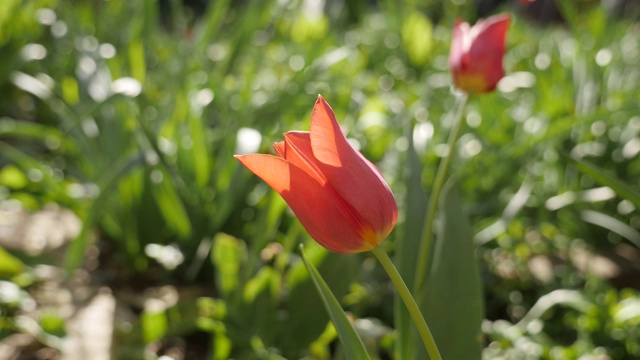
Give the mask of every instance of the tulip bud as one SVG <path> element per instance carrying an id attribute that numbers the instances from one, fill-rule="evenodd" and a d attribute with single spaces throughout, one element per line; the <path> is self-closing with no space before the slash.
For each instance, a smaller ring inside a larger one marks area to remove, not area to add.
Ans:
<path id="1" fill-rule="evenodd" d="M 458 21 L 453 30 L 453 36 L 449 60 L 449 65 L 453 75 L 453 81 L 456 87 L 468 93 L 484 93 L 493 91 L 497 84 L 504 75 L 502 60 L 505 52 L 505 39 L 510 20 L 508 14 L 501 14 L 478 21 L 472 28 L 468 23 Z"/>
<path id="2" fill-rule="evenodd" d="M 311 128 L 309 132 L 291 131 L 284 134 L 284 140 L 273 145 L 278 156 L 258 154 L 234 156 L 247 168 L 263 180 L 282 196 L 308 232 L 321 245 L 334 253 L 354 253 L 372 250 L 386 238 L 393 228 L 397 219 L 397 207 L 393 194 L 377 168 L 352 147 L 342 133 L 331 108 L 320 95 L 312 112 Z"/>

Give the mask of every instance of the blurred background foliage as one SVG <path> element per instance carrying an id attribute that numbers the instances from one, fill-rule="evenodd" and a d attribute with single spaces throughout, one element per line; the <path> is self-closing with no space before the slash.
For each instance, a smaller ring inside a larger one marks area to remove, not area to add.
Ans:
<path id="1" fill-rule="evenodd" d="M 504 63 L 508 74 L 493 94 L 472 99 L 465 115 L 466 126 L 457 150 L 453 171 L 465 210 L 471 221 L 484 290 L 483 359 L 635 359 L 640 357 L 640 161 L 640 7 L 636 1 L 476 1 L 294 0 L 272 1 L 114 1 L 4 0 L 0 10 L 0 225 L 0 347 L 9 359 L 75 358 L 87 321 L 95 328 L 89 309 L 105 310 L 103 343 L 94 338 L 93 355 L 103 351 L 117 359 L 196 358 L 226 359 L 339 358 L 344 355 L 296 248 L 299 242 L 348 312 L 372 354 L 382 359 L 393 358 L 393 292 L 384 274 L 369 255 L 332 255 L 313 243 L 279 196 L 233 160 L 232 154 L 264 152 L 289 129 L 308 130 L 311 109 L 318 93 L 327 98 L 352 143 L 379 166 L 394 191 L 402 210 L 397 229 L 384 245 L 391 251 L 415 218 L 406 203 L 417 196 L 406 180 L 413 152 L 422 168 L 421 185 L 428 191 L 440 158 L 448 151 L 445 145 L 454 105 L 447 62 L 452 23 L 459 17 L 471 22 L 502 10 L 513 14 Z"/>

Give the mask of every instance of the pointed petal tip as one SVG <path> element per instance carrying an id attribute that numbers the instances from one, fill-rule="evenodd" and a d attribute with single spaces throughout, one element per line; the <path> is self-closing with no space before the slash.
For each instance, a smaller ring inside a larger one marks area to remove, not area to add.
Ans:
<path id="1" fill-rule="evenodd" d="M 501 13 L 489 17 L 484 20 L 486 24 L 486 26 L 497 24 L 501 24 L 506 27 L 510 24 L 511 18 L 510 14 L 508 13 Z"/>
<path id="2" fill-rule="evenodd" d="M 313 112 L 314 112 L 319 108 L 317 107 L 321 105 L 325 112 L 329 113 L 333 115 L 333 111 L 331 107 L 327 101 L 326 102 L 325 98 L 320 95 L 318 95 L 318 98 L 316 102 L 314 107 Z"/>
<path id="3" fill-rule="evenodd" d="M 242 164 L 244 165 L 248 156 L 249 156 L 248 154 L 242 155 L 236 155 L 238 154 L 232 156 Z"/>
<path id="4" fill-rule="evenodd" d="M 511 19 L 511 14 L 507 12 L 503 12 L 503 13 L 496 14 L 495 17 L 499 20 L 503 21 L 507 20 L 507 21 Z"/>

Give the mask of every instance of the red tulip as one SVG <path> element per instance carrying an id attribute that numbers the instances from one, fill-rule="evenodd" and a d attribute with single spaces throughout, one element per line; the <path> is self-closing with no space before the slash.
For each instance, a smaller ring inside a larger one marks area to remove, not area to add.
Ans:
<path id="1" fill-rule="evenodd" d="M 458 21 L 454 27 L 452 44 L 449 59 L 449 65 L 452 72 L 455 86 L 468 93 L 484 93 L 494 90 L 498 82 L 504 75 L 502 62 L 505 51 L 505 39 L 510 20 L 508 14 L 500 14 L 478 22 L 472 27 L 466 22 Z"/>
<path id="2" fill-rule="evenodd" d="M 397 215 L 397 207 L 393 194 L 377 168 L 350 145 L 342 133 L 331 108 L 320 95 L 312 112 L 311 128 L 309 132 L 291 131 L 284 134 L 284 141 L 274 143 L 277 156 L 261 154 L 239 155 L 235 156 L 242 164 L 263 180 L 283 197 L 311 236 L 320 244 L 330 251 L 338 253 L 355 253 L 371 250 L 381 243 L 388 235 L 396 223 Z"/>

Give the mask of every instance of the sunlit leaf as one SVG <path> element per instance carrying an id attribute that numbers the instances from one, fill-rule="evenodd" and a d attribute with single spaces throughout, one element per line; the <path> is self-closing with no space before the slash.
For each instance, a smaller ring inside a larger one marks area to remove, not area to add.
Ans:
<path id="1" fill-rule="evenodd" d="M 217 270 L 218 281 L 220 289 L 224 294 L 228 294 L 238 286 L 240 268 L 246 254 L 245 244 L 239 239 L 223 233 L 219 233 L 214 237 L 211 255 L 212 261 Z"/>
<path id="2" fill-rule="evenodd" d="M 163 310 L 158 312 L 144 312 L 141 316 L 141 322 L 143 334 L 143 338 L 146 343 L 150 343 L 154 341 L 158 340 L 165 336 L 168 328 L 168 324 L 167 315 Z"/>
<path id="3" fill-rule="evenodd" d="M 17 190 L 22 189 L 28 185 L 29 181 L 27 177 L 19 168 L 14 165 L 8 165 L 0 169 L 0 186 L 5 186 L 9 188 Z"/>
<path id="4" fill-rule="evenodd" d="M 619 178 L 613 175 L 593 164 L 585 160 L 577 159 L 567 155 L 563 157 L 571 164 L 577 168 L 582 172 L 588 175 L 602 185 L 610 187 L 612 189 L 621 197 L 632 202 L 637 208 L 640 208 L 640 189 L 637 188 L 630 185 Z"/>
<path id="5" fill-rule="evenodd" d="M 202 119 L 194 116 L 189 116 L 189 123 L 191 138 L 193 143 L 192 150 L 193 162 L 196 180 L 197 184 L 201 187 L 205 187 L 208 183 L 211 175 L 211 171 L 209 159 L 209 151 L 206 144 L 206 140 L 204 135 L 206 130 L 203 125 Z"/>
<path id="6" fill-rule="evenodd" d="M 254 277 L 248 281 L 244 288 L 243 299 L 245 302 L 249 303 L 253 302 L 260 293 L 269 289 L 273 279 L 277 275 L 271 267 L 262 267 Z"/>
<path id="7" fill-rule="evenodd" d="M 23 262 L 9 253 L 8 251 L 1 247 L 0 248 L 0 276 L 11 276 L 15 275 L 19 273 L 23 270 L 25 266 Z"/>
<path id="8" fill-rule="evenodd" d="M 146 74 L 146 68 L 144 50 L 144 44 L 139 40 L 133 40 L 129 45 L 128 53 L 132 76 L 142 84 L 146 83 L 145 82 Z"/>
<path id="9" fill-rule="evenodd" d="M 61 86 L 62 88 L 62 97 L 65 102 L 72 105 L 77 104 L 79 100 L 79 96 L 78 83 L 73 77 L 67 76 L 62 80 Z"/>
<path id="10" fill-rule="evenodd" d="M 416 11 L 408 15 L 403 24 L 402 29 L 402 43 L 405 50 L 408 54 L 411 61 L 416 65 L 424 65 L 427 61 L 431 51 L 433 39 L 432 38 L 432 31 L 433 26 L 430 20 L 426 16 L 421 13 Z"/>
<path id="11" fill-rule="evenodd" d="M 330 289 L 312 263 L 307 259 L 301 245 L 300 250 L 305 265 L 312 279 L 330 317 L 338 333 L 348 359 L 370 359 L 362 341 L 356 332 L 351 322 L 348 318 Z"/>

